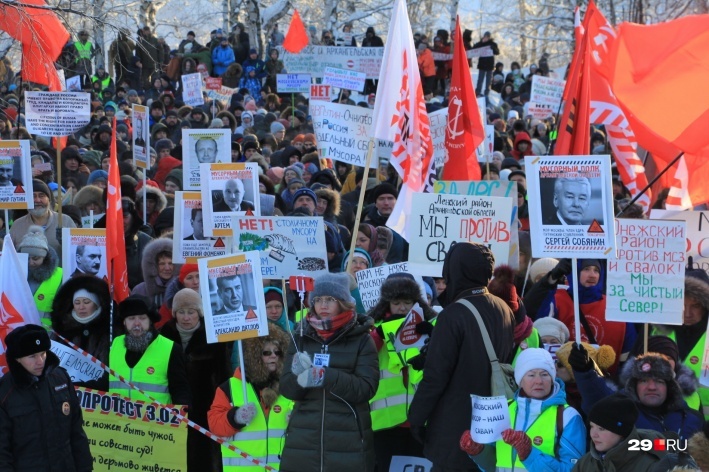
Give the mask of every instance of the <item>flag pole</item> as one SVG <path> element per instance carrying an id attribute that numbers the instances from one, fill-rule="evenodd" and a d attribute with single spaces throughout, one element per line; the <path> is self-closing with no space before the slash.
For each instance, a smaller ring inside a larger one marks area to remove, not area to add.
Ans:
<path id="1" fill-rule="evenodd" d="M 58 206 L 58 212 L 59 216 L 57 224 L 58 228 L 62 228 L 62 181 L 61 172 L 62 168 L 61 157 L 61 137 L 57 135 L 56 140 L 57 145 L 56 148 L 57 170 L 57 182 L 59 199 Z"/>
<path id="2" fill-rule="evenodd" d="M 352 262 L 357 239 L 357 232 L 360 222 L 362 213 L 367 180 L 374 148 L 374 138 L 370 136 L 363 177 L 360 187 L 360 191 L 356 216 L 353 228 L 353 232 L 350 246 L 348 260 L 346 266 L 346 270 Z"/>
<path id="3" fill-rule="evenodd" d="M 670 163 L 649 182 L 629 203 L 616 214 L 616 217 L 619 217 L 638 200 L 644 194 L 656 183 L 659 178 L 663 175 L 684 155 L 684 151 L 681 151 Z"/>

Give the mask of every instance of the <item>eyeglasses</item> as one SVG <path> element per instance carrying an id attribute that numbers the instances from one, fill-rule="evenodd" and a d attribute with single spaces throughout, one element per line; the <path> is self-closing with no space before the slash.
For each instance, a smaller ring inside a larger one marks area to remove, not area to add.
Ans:
<path id="1" fill-rule="evenodd" d="M 262 357 L 267 357 L 272 355 L 274 354 L 279 357 L 282 357 L 283 355 L 283 351 L 279 350 L 272 351 L 270 350 L 266 350 L 262 351 Z"/>
<path id="2" fill-rule="evenodd" d="M 313 300 L 313 304 L 327 304 L 336 303 L 338 300 L 336 298 L 329 296 L 321 296 L 319 297 L 314 297 Z"/>

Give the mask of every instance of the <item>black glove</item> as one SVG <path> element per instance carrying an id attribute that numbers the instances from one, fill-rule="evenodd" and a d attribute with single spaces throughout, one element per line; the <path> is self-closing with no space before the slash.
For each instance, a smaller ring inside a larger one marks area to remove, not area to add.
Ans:
<path id="1" fill-rule="evenodd" d="M 431 335 L 433 331 L 434 327 L 429 321 L 424 320 L 416 325 L 415 328 L 416 333 L 424 335 Z"/>
<path id="2" fill-rule="evenodd" d="M 426 354 L 422 353 L 421 353 L 407 360 L 407 362 L 414 370 L 419 371 L 423 370 L 425 364 L 426 358 Z"/>
<path id="3" fill-rule="evenodd" d="M 561 259 L 555 268 L 550 271 L 549 276 L 551 283 L 558 283 L 564 279 L 562 278 L 571 273 L 572 267 L 570 259 Z"/>
<path id="4" fill-rule="evenodd" d="M 424 426 L 417 426 L 411 425 L 410 428 L 411 434 L 416 441 L 423 445 L 425 442 L 426 431 L 426 427 Z"/>
<path id="5" fill-rule="evenodd" d="M 579 372 L 587 372 L 594 368 L 594 361 L 590 357 L 584 346 L 576 343 L 573 343 L 571 351 L 569 355 L 568 362 L 571 366 L 574 371 Z"/>

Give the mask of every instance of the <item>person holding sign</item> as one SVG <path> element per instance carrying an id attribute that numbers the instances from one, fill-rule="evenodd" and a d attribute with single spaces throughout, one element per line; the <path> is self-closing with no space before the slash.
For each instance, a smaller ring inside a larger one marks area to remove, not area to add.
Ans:
<path id="1" fill-rule="evenodd" d="M 520 387 L 509 407 L 510 420 L 513 427 L 504 431 L 500 440 L 493 444 L 483 445 L 472 439 L 470 430 L 464 432 L 460 440 L 460 448 L 468 454 L 483 471 L 507 470 L 548 471 L 570 471 L 576 462 L 586 452 L 586 430 L 583 419 L 577 411 L 566 403 L 566 394 L 563 381 L 557 378 L 555 364 L 550 353 L 542 348 L 528 348 L 518 356 L 515 368 L 515 379 Z M 477 429 L 484 429 L 485 425 L 476 421 L 474 411 L 472 426 Z"/>
<path id="2" fill-rule="evenodd" d="M 280 383 L 282 395 L 296 402 L 289 426 L 282 455 L 280 472 L 334 471 L 345 472 L 371 472 L 374 468 L 373 438 L 369 402 L 374 397 L 379 381 L 379 370 L 376 347 L 369 334 L 374 324 L 372 318 L 354 314 L 354 300 L 349 293 L 349 276 L 345 274 L 329 274 L 318 277 L 309 296 L 311 307 L 305 319 L 295 328 L 293 341 L 289 346 Z"/>
<path id="3" fill-rule="evenodd" d="M 284 442 L 283 439 L 293 407 L 293 402 L 282 395 L 279 389 L 279 379 L 284 367 L 284 352 L 290 341 L 288 335 L 276 325 L 270 323 L 268 336 L 250 338 L 243 341 L 244 365 L 246 372 L 237 367 L 232 377 L 218 387 L 208 414 L 209 429 L 262 463 L 278 469 Z M 264 471 L 263 467 L 226 448 L 222 448 L 222 460 L 224 472 Z M 247 399 L 243 397 L 243 382 L 247 382 L 246 389 Z"/>

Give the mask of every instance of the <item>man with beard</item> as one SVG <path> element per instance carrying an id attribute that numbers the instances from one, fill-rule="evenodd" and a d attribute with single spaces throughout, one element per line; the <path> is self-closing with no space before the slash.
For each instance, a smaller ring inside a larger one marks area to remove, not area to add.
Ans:
<path id="1" fill-rule="evenodd" d="M 109 363 L 112 369 L 162 404 L 173 404 L 190 405 L 191 397 L 184 356 L 180 347 L 158 333 L 153 324 L 160 320 L 160 315 L 150 306 L 150 302 L 145 297 L 133 295 L 120 302 L 118 309 L 118 319 L 123 324 L 126 334 L 115 338 L 110 350 Z M 150 401 L 146 396 L 122 382 L 116 377 L 110 376 L 109 384 L 111 393 L 118 393 L 133 400 Z"/>
<path id="2" fill-rule="evenodd" d="M 33 194 L 34 208 L 29 210 L 27 215 L 21 217 L 16 220 L 9 231 L 14 245 L 18 247 L 23 237 L 28 233 L 30 226 L 37 225 L 44 228 L 44 234 L 50 247 L 59 255 L 61 252 L 61 244 L 57 238 L 58 230 L 59 215 L 50 209 L 53 204 L 53 197 L 46 183 L 37 179 L 33 179 Z M 68 215 L 62 215 L 62 228 L 75 228 L 76 226 L 73 220 Z"/>

